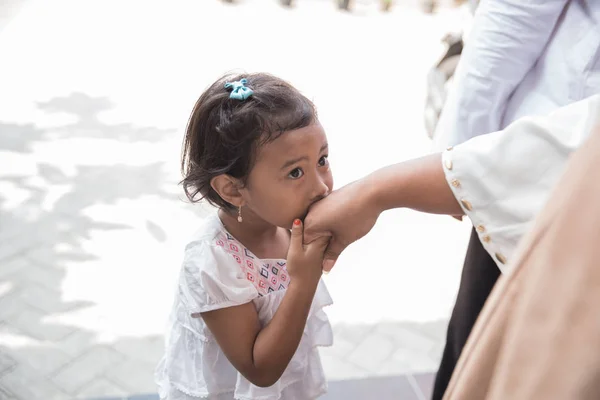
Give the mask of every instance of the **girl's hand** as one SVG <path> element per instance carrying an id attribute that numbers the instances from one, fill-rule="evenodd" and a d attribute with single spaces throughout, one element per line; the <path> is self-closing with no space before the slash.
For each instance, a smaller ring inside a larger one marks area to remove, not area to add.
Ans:
<path id="1" fill-rule="evenodd" d="M 294 221 L 292 228 L 290 245 L 287 256 L 287 271 L 291 278 L 292 286 L 296 282 L 301 286 L 308 285 L 309 287 L 316 286 L 322 274 L 322 269 L 324 254 L 330 240 L 330 236 L 324 235 L 320 237 L 308 244 L 304 244 L 303 223 L 298 219 Z"/>

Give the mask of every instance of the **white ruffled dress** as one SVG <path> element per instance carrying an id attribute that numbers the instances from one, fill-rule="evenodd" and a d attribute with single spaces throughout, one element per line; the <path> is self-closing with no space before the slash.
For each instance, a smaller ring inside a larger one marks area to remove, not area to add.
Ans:
<path id="1" fill-rule="evenodd" d="M 175 300 L 166 337 L 166 351 L 156 370 L 155 376 L 161 399 L 176 400 L 195 400 L 199 399 L 220 400 L 303 400 L 314 399 L 326 392 L 327 384 L 316 346 L 330 346 L 334 342 L 331 326 L 323 308 L 333 303 L 323 281 L 319 282 L 312 304 L 303 335 L 297 350 L 280 379 L 273 386 L 262 388 L 254 385 L 241 375 L 227 359 L 201 317 L 195 318 L 194 314 L 253 302 L 263 327 L 270 321 L 281 303 L 289 283 L 285 260 L 260 260 L 227 232 L 217 215 L 207 218 L 202 228 L 186 247 Z"/>

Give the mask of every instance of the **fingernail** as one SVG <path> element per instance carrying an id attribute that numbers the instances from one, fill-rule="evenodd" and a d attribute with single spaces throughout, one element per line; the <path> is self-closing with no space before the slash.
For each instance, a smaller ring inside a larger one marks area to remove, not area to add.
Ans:
<path id="1" fill-rule="evenodd" d="M 299 226 L 301 223 L 300 219 L 295 219 L 293 223 L 294 223 L 295 226 Z"/>
<path id="2" fill-rule="evenodd" d="M 323 271 L 327 273 L 329 273 L 332 268 L 333 268 L 335 264 L 335 260 L 325 260 L 323 263 Z"/>

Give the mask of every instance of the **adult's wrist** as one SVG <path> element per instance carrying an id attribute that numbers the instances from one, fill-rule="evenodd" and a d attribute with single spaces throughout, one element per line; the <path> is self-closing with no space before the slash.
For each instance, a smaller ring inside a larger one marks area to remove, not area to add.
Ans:
<path id="1" fill-rule="evenodd" d="M 387 210 L 395 208 L 402 207 L 402 200 L 400 196 L 403 191 L 395 186 L 402 183 L 395 177 L 397 166 L 388 166 L 372 173 L 364 179 L 364 184 L 366 188 L 363 192 L 365 193 L 365 198 L 363 206 L 369 209 L 369 213 L 378 215 Z"/>

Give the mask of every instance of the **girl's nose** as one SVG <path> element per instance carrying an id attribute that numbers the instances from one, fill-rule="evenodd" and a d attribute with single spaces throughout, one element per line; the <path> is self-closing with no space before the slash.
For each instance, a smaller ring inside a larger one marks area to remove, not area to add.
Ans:
<path id="1" fill-rule="evenodd" d="M 315 186 L 313 197 L 314 201 L 317 201 L 325 197 L 329 194 L 330 190 L 326 182 L 323 178 L 319 176 L 317 179 L 317 182 Z"/>

